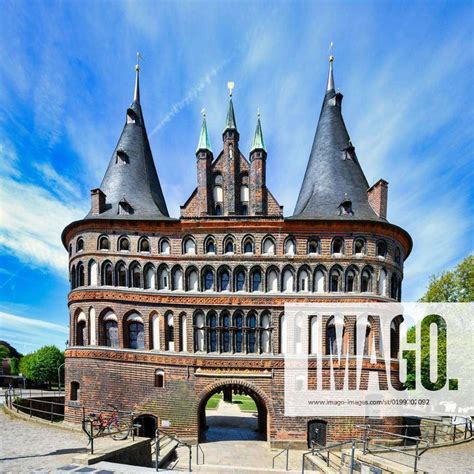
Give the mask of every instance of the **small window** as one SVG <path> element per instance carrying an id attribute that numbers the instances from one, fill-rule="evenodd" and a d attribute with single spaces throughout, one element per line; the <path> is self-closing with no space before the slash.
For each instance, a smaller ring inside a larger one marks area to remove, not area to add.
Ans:
<path id="1" fill-rule="evenodd" d="M 401 253 L 400 248 L 397 247 L 395 253 L 395 262 L 400 265 L 401 263 Z"/>
<path id="2" fill-rule="evenodd" d="M 243 271 L 239 271 L 237 274 L 236 279 L 236 291 L 245 291 L 245 274 Z"/>
<path id="3" fill-rule="evenodd" d="M 240 189 L 240 197 L 242 202 L 245 203 L 249 201 L 249 187 L 246 185 L 242 185 Z"/>
<path id="4" fill-rule="evenodd" d="M 196 245 L 194 241 L 191 237 L 187 237 L 189 238 L 186 238 L 183 245 L 183 249 L 185 254 L 196 254 Z"/>
<path id="5" fill-rule="evenodd" d="M 128 164 L 129 162 L 129 158 L 127 154 L 124 150 L 120 149 L 119 149 L 116 154 L 116 163 L 121 164 Z"/>
<path id="6" fill-rule="evenodd" d="M 263 242 L 262 249 L 263 254 L 270 255 L 274 255 L 275 253 L 275 244 L 274 240 L 270 237 L 266 237 Z"/>
<path id="7" fill-rule="evenodd" d="M 216 247 L 215 242 L 212 238 L 208 238 L 205 245 L 205 250 L 206 254 L 215 254 L 216 252 Z"/>
<path id="8" fill-rule="evenodd" d="M 120 215 L 130 215 L 134 213 L 132 206 L 124 199 L 123 200 L 119 202 L 118 213 Z"/>
<path id="9" fill-rule="evenodd" d="M 99 249 L 102 250 L 110 250 L 110 242 L 108 238 L 109 237 L 103 236 L 99 238 Z"/>
<path id="10" fill-rule="evenodd" d="M 342 238 L 336 238 L 333 240 L 332 249 L 332 253 L 335 254 L 343 254 L 344 252 L 344 242 Z"/>
<path id="11" fill-rule="evenodd" d="M 163 254 L 170 254 L 170 244 L 168 240 L 166 239 L 162 239 L 160 243 L 160 253 Z"/>
<path id="12" fill-rule="evenodd" d="M 119 241 L 119 251 L 129 251 L 130 249 L 130 243 L 127 237 L 121 237 Z"/>
<path id="13" fill-rule="evenodd" d="M 207 270 L 205 273 L 204 278 L 204 287 L 206 291 L 210 291 L 213 290 L 214 282 L 214 276 L 212 271 L 211 270 Z"/>
<path id="14" fill-rule="evenodd" d="M 137 120 L 137 116 L 135 112 L 131 109 L 128 109 L 127 112 L 127 124 L 135 124 Z"/>
<path id="15" fill-rule="evenodd" d="M 77 239 L 76 246 L 76 251 L 79 252 L 83 251 L 84 249 L 84 241 L 81 237 Z"/>
<path id="16" fill-rule="evenodd" d="M 243 249 L 244 253 L 249 254 L 254 253 L 253 242 L 250 238 L 247 238 L 244 242 Z"/>
<path id="17" fill-rule="evenodd" d="M 357 255 L 361 255 L 365 254 L 365 243 L 364 239 L 360 238 L 356 238 L 354 242 L 354 254 Z"/>
<path id="18" fill-rule="evenodd" d="M 242 215 L 248 215 L 248 206 L 246 204 L 242 204 Z"/>
<path id="19" fill-rule="evenodd" d="M 387 252 L 387 245 L 385 241 L 383 240 L 381 240 L 377 242 L 377 256 L 384 257 L 386 256 Z"/>
<path id="20" fill-rule="evenodd" d="M 252 291 L 255 292 L 262 291 L 262 278 L 260 270 L 257 270 L 253 272 L 252 277 Z"/>
<path id="21" fill-rule="evenodd" d="M 319 241 L 316 239 L 310 239 L 308 242 L 308 254 L 313 255 L 319 254 Z"/>
<path id="22" fill-rule="evenodd" d="M 222 214 L 222 208 L 221 204 L 216 204 L 215 209 L 215 215 L 217 216 L 221 216 Z"/>
<path id="23" fill-rule="evenodd" d="M 287 255 L 295 255 L 296 253 L 296 243 L 294 239 L 293 238 L 289 238 L 285 243 L 285 248 L 284 248 L 286 256 Z"/>
<path id="24" fill-rule="evenodd" d="M 150 244 L 148 239 L 146 238 L 142 238 L 139 243 L 139 251 L 142 252 L 150 252 Z"/>
<path id="25" fill-rule="evenodd" d="M 348 200 L 345 200 L 340 204 L 338 208 L 339 210 L 339 214 L 340 216 L 345 215 L 353 216 L 354 214 L 352 207 L 352 202 Z"/>
<path id="26" fill-rule="evenodd" d="M 155 381 L 154 386 L 157 388 L 164 388 L 164 381 L 165 383 L 164 376 L 164 370 L 160 369 L 157 369 L 155 372 Z"/>
<path id="27" fill-rule="evenodd" d="M 224 249 L 225 253 L 234 253 L 234 243 L 232 239 L 230 238 L 228 238 L 225 243 L 225 247 Z"/>
<path id="28" fill-rule="evenodd" d="M 79 401 L 80 397 L 80 383 L 76 381 L 72 381 L 70 385 L 70 401 Z"/>

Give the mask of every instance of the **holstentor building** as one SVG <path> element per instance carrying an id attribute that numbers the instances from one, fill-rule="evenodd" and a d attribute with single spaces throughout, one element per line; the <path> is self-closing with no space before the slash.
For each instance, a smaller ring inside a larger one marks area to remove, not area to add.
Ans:
<path id="1" fill-rule="evenodd" d="M 340 113 L 343 95 L 334 88 L 333 60 L 331 56 L 328 82 L 310 156 L 294 213 L 288 218 L 266 184 L 267 153 L 259 117 L 248 158 L 243 154 L 231 95 L 224 129 L 222 150 L 214 157 L 209 141 L 204 115 L 196 154 L 197 186 L 182 206 L 180 218 L 170 218 L 151 152 L 140 101 L 138 66 L 133 102 L 126 112 L 126 122 L 100 187 L 91 191 L 92 208 L 85 218 L 68 225 L 61 236 L 70 256 L 70 343 L 66 357 L 66 418 L 77 421 L 76 404 L 94 409 L 112 402 L 125 410 L 133 410 L 147 424 L 156 419 L 184 438 L 195 440 L 205 437 L 205 404 L 211 395 L 222 391 L 227 399 L 237 392 L 253 396 L 259 410 L 258 430 L 273 445 L 290 440 L 305 443 L 314 436 L 320 442 L 351 438 L 362 419 L 350 418 L 309 419 L 284 417 L 283 399 L 285 318 L 283 311 L 285 302 L 385 302 L 400 300 L 403 264 L 413 245 L 407 232 L 387 221 L 387 182 L 382 179 L 369 187 Z M 334 317 L 323 320 L 325 331 L 321 344 L 323 354 L 330 354 L 335 341 Z M 344 351 L 354 352 L 354 330 L 349 318 L 344 329 Z M 384 419 L 381 424 L 393 424 L 393 419 Z M 366 333 L 378 332 L 374 324 Z"/>

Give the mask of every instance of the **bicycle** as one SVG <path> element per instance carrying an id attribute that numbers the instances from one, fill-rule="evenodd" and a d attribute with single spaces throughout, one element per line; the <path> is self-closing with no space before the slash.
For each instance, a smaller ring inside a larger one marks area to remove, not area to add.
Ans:
<path id="1" fill-rule="evenodd" d="M 114 405 L 108 404 L 107 406 L 112 408 L 111 414 L 108 415 L 102 411 L 98 413 L 90 413 L 88 421 L 85 425 L 85 430 L 89 436 L 89 444 L 92 438 L 100 437 L 103 433 L 107 431 L 107 434 L 111 434 L 113 439 L 118 440 L 123 440 L 128 437 L 130 429 L 129 422 L 120 418 L 119 415 L 118 410 Z"/>

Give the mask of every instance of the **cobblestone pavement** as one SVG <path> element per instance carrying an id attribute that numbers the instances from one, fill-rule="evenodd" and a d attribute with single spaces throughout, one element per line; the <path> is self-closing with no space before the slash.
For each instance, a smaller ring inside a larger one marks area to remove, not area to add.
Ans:
<path id="1" fill-rule="evenodd" d="M 429 450 L 421 455 L 419 466 L 420 469 L 426 472 L 440 474 L 459 474 L 474 473 L 474 440 L 467 443 L 439 448 Z M 384 453 L 383 456 L 399 462 L 407 463 L 408 456 L 398 453 Z"/>

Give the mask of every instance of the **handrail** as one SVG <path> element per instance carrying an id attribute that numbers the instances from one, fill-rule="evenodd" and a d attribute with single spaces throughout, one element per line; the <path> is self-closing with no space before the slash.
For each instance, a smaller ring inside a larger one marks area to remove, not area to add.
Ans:
<path id="1" fill-rule="evenodd" d="M 272 458 L 272 469 L 276 468 L 275 467 L 275 461 L 277 457 L 286 452 L 286 469 L 284 470 L 288 471 L 289 463 L 289 447 L 287 447 L 277 454 Z"/>
<path id="2" fill-rule="evenodd" d="M 163 432 L 163 435 L 177 442 L 178 443 L 176 447 L 184 447 L 188 448 L 189 452 L 189 456 L 188 467 L 189 472 L 192 472 L 192 445 L 183 441 L 174 433 L 167 433 L 165 429 L 157 427 L 155 433 L 155 447 L 156 465 L 156 469 L 157 473 L 159 470 L 160 442 L 161 444 L 160 435 L 160 431 Z"/>
<path id="3" fill-rule="evenodd" d="M 351 450 L 350 473 L 353 474 L 354 464 L 355 449 L 357 440 L 354 439 L 350 441 L 341 442 L 337 443 L 327 446 L 322 446 L 317 443 L 313 440 L 311 442 L 312 449 L 302 454 L 302 474 L 304 474 L 304 465 L 306 457 L 309 454 L 318 456 L 325 461 L 328 467 L 330 463 L 330 450 L 336 448 L 346 445 L 351 444 Z M 328 454 L 326 459 L 322 456 L 322 452 L 326 450 L 327 450 Z M 321 446 L 317 449 L 313 448 L 316 445 Z"/>
<path id="4" fill-rule="evenodd" d="M 198 442 L 196 445 L 196 462 L 198 466 L 199 464 L 199 451 L 201 451 L 203 460 L 202 464 L 205 464 L 205 456 L 204 451 Z"/>

